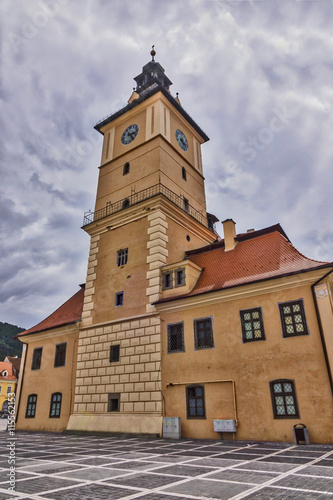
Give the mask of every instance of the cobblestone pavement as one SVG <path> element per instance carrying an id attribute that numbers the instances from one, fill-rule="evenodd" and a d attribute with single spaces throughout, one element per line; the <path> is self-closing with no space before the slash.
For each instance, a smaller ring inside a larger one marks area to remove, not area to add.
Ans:
<path id="1" fill-rule="evenodd" d="M 185 440 L 173 441 L 162 439 L 125 438 L 96 435 L 77 436 L 73 435 L 16 432 L 12 437 L 5 431 L 0 433 L 0 500 L 17 498 L 24 499 L 108 500 L 117 499 L 171 500 L 180 499 L 254 499 L 258 500 L 285 499 L 311 500 L 316 499 L 333 499 L 333 445 L 318 445 L 299 446 L 283 443 L 266 443 L 196 440 Z M 9 490 L 11 476 L 8 462 L 15 454 L 15 490 Z"/>

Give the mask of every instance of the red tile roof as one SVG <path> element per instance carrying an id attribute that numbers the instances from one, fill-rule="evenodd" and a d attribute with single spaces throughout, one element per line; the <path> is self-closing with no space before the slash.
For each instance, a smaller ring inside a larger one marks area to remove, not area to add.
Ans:
<path id="1" fill-rule="evenodd" d="M 6 359 L 13 365 L 14 371 L 15 369 L 18 373 L 20 369 L 21 358 L 18 358 L 16 355 L 15 357 L 7 356 Z"/>
<path id="2" fill-rule="evenodd" d="M 333 267 L 333 263 L 321 262 L 305 257 L 292 245 L 280 225 L 278 224 L 263 230 L 237 235 L 236 239 L 238 243 L 234 249 L 227 252 L 224 249 L 224 241 L 218 242 L 197 250 L 187 252 L 187 258 L 202 268 L 204 268 L 195 286 L 190 293 L 185 296 L 192 296 L 251 283 L 327 267 Z M 163 302 L 180 298 L 184 296 L 179 296 L 162 300 L 157 302 Z"/>
<path id="3" fill-rule="evenodd" d="M 11 363 L 10 362 L 6 362 L 2 361 L 4 362 L 0 362 L 0 380 L 4 382 L 7 381 L 17 381 L 16 377 L 13 372 L 13 367 Z M 3 372 L 6 371 L 8 372 L 8 376 L 6 377 L 3 376 Z"/>
<path id="4" fill-rule="evenodd" d="M 41 322 L 35 326 L 17 335 L 18 337 L 43 331 L 51 329 L 69 324 L 75 323 L 81 320 L 83 304 L 84 294 L 84 285 L 82 288 L 61 306 L 49 316 Z"/>

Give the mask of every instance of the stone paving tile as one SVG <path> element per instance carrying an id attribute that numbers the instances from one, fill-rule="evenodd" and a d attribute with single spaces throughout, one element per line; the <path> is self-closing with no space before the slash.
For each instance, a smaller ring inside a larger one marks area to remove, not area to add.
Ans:
<path id="1" fill-rule="evenodd" d="M 259 458 L 262 456 L 260 455 L 256 455 L 258 456 L 239 453 L 227 453 L 229 454 L 225 454 L 215 455 L 214 458 L 218 458 L 231 459 L 241 461 L 252 460 L 255 458 Z"/>
<path id="2" fill-rule="evenodd" d="M 323 480 L 319 478 L 310 477 L 306 476 L 294 475 L 290 475 L 274 483 L 275 486 L 280 486 L 299 489 L 319 491 L 333 493 L 333 479 L 327 479 Z"/>
<path id="3" fill-rule="evenodd" d="M 194 465 L 223 468 L 233 466 L 239 464 L 239 460 L 225 459 L 212 457 L 214 458 L 203 458 L 192 460 L 190 463 Z"/>
<path id="4" fill-rule="evenodd" d="M 311 493 L 282 489 L 273 488 L 269 487 L 266 487 L 243 498 L 247 500 L 295 500 L 328 500 L 327 494 L 323 495 L 321 493 L 317 493 L 311 492 Z"/>
<path id="5" fill-rule="evenodd" d="M 321 460 L 317 462 L 316 461 L 316 465 L 320 465 L 328 467 L 333 467 L 333 459 L 324 459 L 322 460 Z"/>
<path id="6" fill-rule="evenodd" d="M 232 481 L 242 483 L 257 484 L 261 484 L 266 482 L 274 478 L 274 474 L 260 473 L 256 471 L 248 471 L 234 470 L 236 469 L 231 470 L 220 471 L 209 475 L 209 479 L 217 479 L 227 481 Z M 278 477 L 279 473 L 276 473 L 276 477 Z"/>
<path id="7" fill-rule="evenodd" d="M 189 465 L 176 465 L 174 466 L 164 467 L 154 471 L 160 474 L 164 474 L 180 476 L 188 476 L 193 477 L 213 472 L 218 470 L 216 468 L 206 467 L 201 467 Z"/>
<path id="8" fill-rule="evenodd" d="M 163 476 L 162 474 L 152 473 L 135 473 L 130 475 L 126 475 L 125 477 L 108 481 L 110 483 L 125 486 L 130 486 L 136 488 L 154 489 L 163 486 L 168 485 L 174 482 L 178 482 L 184 478 L 179 477 Z"/>
<path id="9" fill-rule="evenodd" d="M 257 461 L 283 463 L 301 464 L 305 464 L 314 460 L 308 457 L 307 458 L 303 457 L 288 457 L 273 455 L 275 456 L 269 456 L 259 460 Z"/>
<path id="10" fill-rule="evenodd" d="M 277 472 L 282 473 L 287 472 L 297 467 L 297 464 L 289 464 L 272 462 L 257 461 L 253 462 L 248 462 L 241 464 L 234 468 L 234 470 L 242 469 L 249 470 L 253 470 L 267 472 Z"/>
<path id="11" fill-rule="evenodd" d="M 87 465 L 96 466 L 100 465 L 102 466 L 115 463 L 121 463 L 121 460 L 119 459 L 108 457 L 100 457 L 92 456 L 87 458 L 79 457 L 74 459 L 70 459 L 69 458 L 68 463 L 73 464 L 77 464 L 78 466 L 83 465 Z M 125 459 L 123 462 L 127 463 L 126 462 Z"/>
<path id="12" fill-rule="evenodd" d="M 139 499 L 143 500 L 175 500 L 179 499 L 180 500 L 184 500 L 184 496 L 178 496 L 172 495 L 172 496 L 165 494 L 165 495 L 161 493 L 155 493 L 149 494 L 145 493 L 141 496 L 137 496 L 136 495 L 135 500 Z"/>
<path id="13" fill-rule="evenodd" d="M 121 476 L 128 473 L 126 471 L 122 471 L 117 469 L 109 469 L 106 467 L 89 467 L 91 468 L 86 468 L 74 471 L 58 474 L 58 477 L 61 477 L 71 479 L 77 479 L 93 481 L 98 481 L 104 479 L 112 478 L 115 476 Z"/>
<path id="14" fill-rule="evenodd" d="M 49 493 L 46 495 L 41 495 L 42 498 L 46 498 L 50 500 L 109 500 L 120 499 L 125 497 L 131 494 L 135 493 L 135 491 L 127 489 L 110 486 L 106 484 L 90 484 L 81 486 L 71 489 L 64 489 L 57 492 Z"/>
<path id="15" fill-rule="evenodd" d="M 31 494 L 42 492 L 59 488 L 66 486 L 71 486 L 77 484 L 73 481 L 68 480 L 64 481 L 64 479 L 45 476 L 43 477 L 35 477 L 31 479 L 27 479 L 20 481 L 16 481 L 15 488 L 15 492 L 21 492 Z M 2 483 L 1 488 L 7 489 L 10 483 Z"/>
<path id="16" fill-rule="evenodd" d="M 302 475 L 309 475 L 325 477 L 333 477 L 333 468 L 320 466 L 317 466 L 317 462 L 316 465 L 310 466 L 307 467 L 299 471 L 296 471 L 295 474 Z"/>
<path id="17" fill-rule="evenodd" d="M 192 495 L 196 498 L 203 499 L 211 498 L 215 499 L 224 500 L 230 499 L 234 496 L 252 488 L 252 485 L 244 485 L 219 481 L 213 481 L 202 479 L 194 479 L 189 482 L 184 483 L 163 489 L 167 492 L 182 494 Z"/>

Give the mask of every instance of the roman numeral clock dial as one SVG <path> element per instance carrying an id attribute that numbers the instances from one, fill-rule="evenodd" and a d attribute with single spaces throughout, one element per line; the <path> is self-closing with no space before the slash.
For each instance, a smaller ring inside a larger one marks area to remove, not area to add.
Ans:
<path id="1" fill-rule="evenodd" d="M 136 137 L 139 131 L 139 127 L 137 124 L 133 124 L 126 128 L 121 137 L 121 143 L 124 145 L 126 145 L 132 142 Z"/>

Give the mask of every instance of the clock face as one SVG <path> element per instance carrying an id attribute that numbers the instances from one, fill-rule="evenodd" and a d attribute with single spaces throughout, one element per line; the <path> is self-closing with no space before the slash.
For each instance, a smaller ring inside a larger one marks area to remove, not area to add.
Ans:
<path id="1" fill-rule="evenodd" d="M 126 128 L 121 137 L 121 143 L 124 145 L 126 145 L 132 142 L 136 137 L 139 131 L 139 126 L 135 124 L 133 124 Z"/>
<path id="2" fill-rule="evenodd" d="M 180 146 L 183 151 L 188 151 L 188 143 L 186 138 L 184 134 L 181 130 L 177 129 L 175 133 L 176 138 L 179 146 Z"/>

